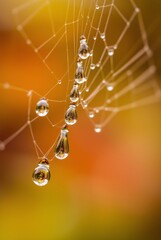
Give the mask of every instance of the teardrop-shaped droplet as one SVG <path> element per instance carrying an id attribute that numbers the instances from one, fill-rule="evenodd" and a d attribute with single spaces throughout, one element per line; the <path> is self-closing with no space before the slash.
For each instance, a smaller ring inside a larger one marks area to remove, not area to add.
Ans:
<path id="1" fill-rule="evenodd" d="M 65 129 L 62 129 L 59 137 L 55 147 L 55 157 L 60 160 L 62 160 L 68 157 L 69 151 L 68 135 L 68 131 L 67 128 L 63 128 Z"/>
<path id="2" fill-rule="evenodd" d="M 92 63 L 90 66 L 90 69 L 93 70 L 95 69 L 96 65 Z"/>
<path id="3" fill-rule="evenodd" d="M 32 178 L 33 182 L 38 186 L 45 186 L 47 183 L 48 185 L 48 183 L 50 179 L 50 175 L 49 164 L 47 160 L 48 159 L 43 159 L 38 165 L 35 169 L 33 173 Z"/>
<path id="4" fill-rule="evenodd" d="M 49 105 L 46 99 L 41 99 L 37 102 L 36 107 L 36 113 L 39 117 L 43 117 L 47 115 L 49 111 Z"/>
<path id="5" fill-rule="evenodd" d="M 80 47 L 78 53 L 79 57 L 82 59 L 87 59 L 90 55 L 90 50 L 87 44 L 87 42 L 85 36 L 81 36 L 80 41 Z"/>
<path id="6" fill-rule="evenodd" d="M 114 55 L 114 48 L 109 48 L 108 51 L 108 56 L 110 56 L 110 57 Z"/>
<path id="7" fill-rule="evenodd" d="M 65 115 L 65 120 L 66 124 L 70 125 L 74 125 L 77 121 L 78 117 L 77 116 L 76 106 L 73 104 L 71 104 L 67 111 Z"/>
<path id="8" fill-rule="evenodd" d="M 94 130 L 96 133 L 100 133 L 102 130 L 101 126 L 96 126 Z"/>
<path id="9" fill-rule="evenodd" d="M 94 118 L 95 115 L 93 111 L 90 111 L 89 114 L 89 118 Z"/>
<path id="10" fill-rule="evenodd" d="M 77 84 L 74 84 L 70 94 L 70 100 L 73 102 L 77 102 L 79 99 L 79 89 L 77 88 L 79 88 Z"/>
<path id="11" fill-rule="evenodd" d="M 76 83 L 81 84 L 87 81 L 87 79 L 85 75 L 82 63 L 80 59 L 78 59 L 77 63 L 77 67 L 75 75 L 75 79 Z"/>

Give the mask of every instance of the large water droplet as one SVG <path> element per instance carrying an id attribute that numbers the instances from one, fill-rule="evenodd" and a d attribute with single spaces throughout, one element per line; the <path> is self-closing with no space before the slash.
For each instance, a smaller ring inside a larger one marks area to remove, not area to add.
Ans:
<path id="1" fill-rule="evenodd" d="M 77 121 L 78 117 L 77 116 L 76 106 L 73 104 L 71 104 L 67 111 L 65 115 L 65 120 L 66 124 L 70 125 L 74 125 Z"/>
<path id="2" fill-rule="evenodd" d="M 68 157 L 69 151 L 68 135 L 68 131 L 67 128 L 63 128 L 61 131 L 60 135 L 57 141 L 55 148 L 55 157 L 60 160 L 62 160 Z"/>
<path id="3" fill-rule="evenodd" d="M 70 100 L 73 102 L 77 102 L 79 99 L 79 89 L 78 84 L 74 84 L 70 94 Z"/>
<path id="4" fill-rule="evenodd" d="M 87 79 L 85 75 L 82 63 L 80 60 L 80 58 L 77 62 L 77 67 L 75 75 L 75 79 L 76 83 L 81 84 L 87 81 Z"/>
<path id="5" fill-rule="evenodd" d="M 78 53 L 79 57 L 82 59 L 87 59 L 90 55 L 90 50 L 87 44 L 86 38 L 83 36 L 81 36 L 80 41 L 80 47 Z"/>
<path id="6" fill-rule="evenodd" d="M 38 101 L 36 105 L 36 113 L 39 117 L 43 117 L 47 115 L 49 111 L 49 105 L 46 99 L 42 99 Z"/>

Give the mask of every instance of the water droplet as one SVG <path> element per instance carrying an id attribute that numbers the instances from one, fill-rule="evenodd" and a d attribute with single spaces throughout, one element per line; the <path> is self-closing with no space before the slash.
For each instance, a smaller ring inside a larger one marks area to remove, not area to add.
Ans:
<path id="1" fill-rule="evenodd" d="M 86 92 L 89 92 L 89 88 L 86 88 Z"/>
<path id="2" fill-rule="evenodd" d="M 77 102 L 79 99 L 79 89 L 77 84 L 74 84 L 70 94 L 70 100 L 73 102 Z"/>
<path id="3" fill-rule="evenodd" d="M 33 173 L 32 178 L 33 182 L 38 186 L 45 186 L 47 183 L 48 185 L 48 183 L 50 179 L 50 175 L 49 164 L 47 160 L 48 159 L 45 159 L 41 161 L 40 162 L 36 168 L 35 169 Z"/>
<path id="4" fill-rule="evenodd" d="M 98 10 L 100 8 L 99 5 L 96 5 L 96 10 Z"/>
<path id="5" fill-rule="evenodd" d="M 89 112 L 89 118 L 94 118 L 95 115 L 93 111 Z"/>
<path id="6" fill-rule="evenodd" d="M 62 129 L 59 137 L 56 144 L 55 151 L 55 157 L 60 160 L 62 160 L 68 157 L 69 151 L 68 135 L 68 131 L 66 127 Z"/>
<path id="7" fill-rule="evenodd" d="M 109 56 L 113 56 L 114 54 L 114 49 L 113 48 L 109 48 L 108 50 L 108 54 Z"/>
<path id="8" fill-rule="evenodd" d="M 80 41 L 80 47 L 78 53 L 79 57 L 82 59 L 87 59 L 90 55 L 90 50 L 87 44 L 86 39 L 84 36 L 81 36 Z"/>
<path id="9" fill-rule="evenodd" d="M 103 129 L 99 126 L 96 126 L 94 130 L 96 133 L 100 133 L 102 130 Z"/>
<path id="10" fill-rule="evenodd" d="M 78 64 L 75 75 L 75 79 L 76 83 L 81 84 L 87 81 L 84 71 L 82 63 L 80 60 L 80 58 L 77 62 L 77 66 Z"/>
<path id="11" fill-rule="evenodd" d="M 101 64 L 99 61 L 96 65 L 96 67 L 98 67 L 99 68 Z"/>
<path id="12" fill-rule="evenodd" d="M 75 104 L 70 104 L 70 105 L 65 115 L 65 120 L 66 124 L 70 125 L 74 125 L 77 121 L 78 117 L 77 118 L 77 113 Z"/>
<path id="13" fill-rule="evenodd" d="M 109 91 L 113 91 L 114 90 L 114 86 L 110 84 L 107 86 L 107 90 Z"/>
<path id="14" fill-rule="evenodd" d="M 90 55 L 92 58 L 93 54 L 93 50 L 90 51 Z"/>
<path id="15" fill-rule="evenodd" d="M 39 117 L 43 117 L 47 115 L 49 111 L 49 105 L 46 99 L 41 99 L 36 105 L 36 113 Z"/>
<path id="16" fill-rule="evenodd" d="M 90 67 L 91 70 L 94 70 L 96 66 L 95 64 L 91 64 Z"/>
<path id="17" fill-rule="evenodd" d="M 62 83 L 62 81 L 60 80 L 58 80 L 58 84 L 61 85 Z"/>
<path id="18" fill-rule="evenodd" d="M 87 102 L 84 100 L 82 103 L 83 110 L 84 109 L 88 107 L 88 106 Z"/>
<path id="19" fill-rule="evenodd" d="M 94 42 L 96 39 L 96 37 L 93 37 Z"/>
<path id="20" fill-rule="evenodd" d="M 101 39 L 105 39 L 105 33 L 101 33 L 100 35 Z"/>

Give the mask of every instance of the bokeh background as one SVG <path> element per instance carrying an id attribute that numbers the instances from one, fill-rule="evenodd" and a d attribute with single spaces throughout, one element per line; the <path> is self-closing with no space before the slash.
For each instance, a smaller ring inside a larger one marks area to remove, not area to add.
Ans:
<path id="1" fill-rule="evenodd" d="M 112 240 L 140 240 L 161 240 L 161 145 L 161 102 L 146 107 L 128 111 L 117 115 L 111 123 L 106 127 L 102 133 L 97 134 L 93 131 L 93 127 L 83 110 L 79 108 L 79 122 L 70 133 L 70 157 L 64 161 L 51 162 L 51 171 L 52 177 L 50 183 L 46 187 L 40 188 L 33 184 L 31 177 L 33 171 L 37 164 L 37 161 L 29 129 L 24 130 L 14 141 L 7 146 L 6 150 L 0 153 L 0 240 L 7 240 L 45 240 L 77 240 L 81 239 Z M 35 89 L 41 92 L 52 86 L 52 80 L 51 75 L 31 48 L 27 46 L 24 40 L 16 30 L 11 10 L 16 5 L 16 1 L 10 0 L 4 1 L 0 0 L 0 83 L 6 82 L 27 89 Z M 28 105 L 26 95 L 22 92 L 0 89 L 0 139 L 5 139 L 25 123 Z M 136 4 L 141 8 L 150 46 L 154 53 L 154 58 L 157 68 L 158 83 L 161 77 L 161 38 L 160 29 L 161 19 L 160 15 L 161 5 L 159 0 L 150 1 L 136 0 Z M 37 139 L 47 147 L 49 143 L 53 142 L 50 130 L 45 128 L 45 121 L 42 127 L 35 126 Z M 57 106 L 56 111 L 57 115 L 61 106 Z M 55 97 L 62 93 L 56 91 Z"/>

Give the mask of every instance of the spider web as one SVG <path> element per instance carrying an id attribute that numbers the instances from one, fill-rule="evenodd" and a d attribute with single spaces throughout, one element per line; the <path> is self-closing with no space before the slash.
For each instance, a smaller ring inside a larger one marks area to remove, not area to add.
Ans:
<path id="1" fill-rule="evenodd" d="M 34 146 L 38 159 L 49 156 L 52 153 L 55 142 L 45 151 L 38 142 L 35 136 L 34 129 L 38 126 L 38 122 L 43 121 L 39 117 L 35 116 L 35 105 L 37 100 L 43 97 L 47 98 L 51 109 L 57 105 L 61 104 L 61 113 L 57 114 L 58 116 L 51 117 L 51 115 L 45 117 L 46 124 L 55 129 L 60 130 L 64 124 L 64 114 L 69 105 L 69 96 L 73 85 L 79 46 L 80 36 L 84 35 L 91 50 L 91 55 L 84 63 L 84 69 L 88 80 L 80 86 L 80 100 L 78 104 L 85 110 L 90 120 L 94 127 L 95 132 L 99 132 L 119 113 L 131 109 L 154 103 L 160 100 L 161 96 L 161 92 L 156 77 L 156 68 L 153 59 L 153 54 L 149 46 L 140 9 L 138 8 L 133 0 L 128 0 L 123 2 L 120 0 L 65 0 L 61 1 L 57 0 L 32 0 L 19 3 L 17 7 L 12 10 L 16 21 L 17 29 L 22 35 L 27 43 L 35 52 L 52 76 L 52 86 L 44 93 L 38 93 L 35 89 L 27 90 L 5 83 L 1 84 L 2 89 L 16 90 L 24 93 L 28 100 L 27 115 L 27 119 L 24 125 L 16 132 L 6 139 L 0 142 L 0 150 L 4 150 L 6 146 L 20 134 L 25 128 L 29 128 Z M 61 89 L 63 93 L 56 99 L 52 97 Z M 54 160 L 52 155 L 50 160 Z"/>

